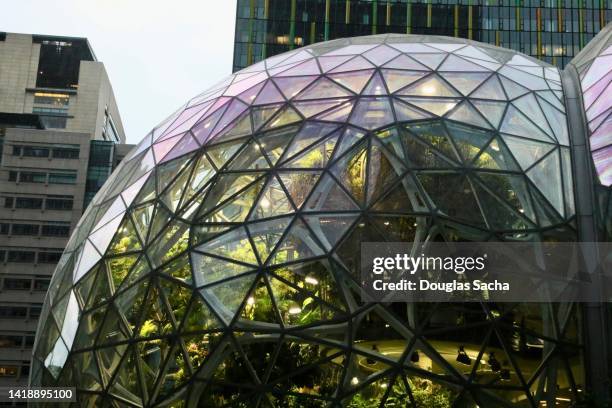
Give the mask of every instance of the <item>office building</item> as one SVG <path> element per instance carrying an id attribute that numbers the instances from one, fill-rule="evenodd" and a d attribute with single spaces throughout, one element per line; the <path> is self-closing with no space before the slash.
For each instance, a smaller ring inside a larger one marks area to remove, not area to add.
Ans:
<path id="1" fill-rule="evenodd" d="M 266 59 L 235 74 L 195 98 L 151 131 L 122 163 L 81 220 L 53 278 L 35 344 L 32 385 L 70 384 L 77 387 L 79 406 L 290 407 L 574 407 L 609 398 L 609 354 L 605 304 L 556 303 L 462 302 L 445 303 L 373 302 L 361 297 L 360 245 L 365 242 L 404 242 L 408 252 L 421 253 L 432 242 L 523 242 L 528 250 L 510 257 L 519 261 L 529 253 L 546 259 L 543 242 L 597 241 L 593 196 L 596 184 L 610 185 L 609 168 L 598 151 L 609 154 L 610 135 L 588 134 L 586 119 L 596 133 L 599 114 L 582 105 L 581 87 L 600 113 L 610 108 L 610 65 L 596 63 L 610 58 L 609 26 L 579 63 L 580 76 L 511 50 L 453 37 L 386 34 L 325 42 Z M 518 283 L 536 293 L 546 292 L 556 268 L 545 265 Z M 593 157 L 586 141 L 598 144 Z"/>
<path id="2" fill-rule="evenodd" d="M 0 33 L 0 342 L 0 385 L 27 384 L 32 344 L 44 297 L 52 274 L 70 235 L 88 203 L 110 174 L 115 165 L 128 152 L 123 127 L 111 85 L 103 64 L 97 61 L 87 39 L 4 33 Z"/>
<path id="3" fill-rule="evenodd" d="M 576 55 L 593 36 L 612 19 L 612 7 L 609 0 L 574 0 L 470 1 L 448 0 L 422 1 L 400 0 L 238 0 L 233 70 L 236 71 L 271 56 L 303 46 L 333 39 L 384 33 L 400 33 L 450 36 L 480 41 L 521 52 L 562 68 Z"/>

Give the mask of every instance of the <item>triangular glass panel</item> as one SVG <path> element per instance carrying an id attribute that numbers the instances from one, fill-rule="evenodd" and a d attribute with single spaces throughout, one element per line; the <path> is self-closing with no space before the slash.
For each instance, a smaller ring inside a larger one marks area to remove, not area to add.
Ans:
<path id="1" fill-rule="evenodd" d="M 223 321 L 226 325 L 231 322 L 248 295 L 257 275 L 251 274 L 234 278 L 230 280 L 216 285 L 210 286 L 200 290 L 202 296 L 212 307 Z"/>
<path id="2" fill-rule="evenodd" d="M 478 177 L 483 180 L 488 188 L 507 203 L 515 210 L 527 217 L 535 224 L 535 215 L 531 200 L 524 177 L 510 174 L 494 173 L 489 173 L 479 172 Z"/>
<path id="3" fill-rule="evenodd" d="M 229 199 L 233 200 L 235 195 L 245 191 L 254 183 L 261 184 L 263 180 L 258 173 L 251 174 L 245 173 L 226 173 L 219 176 L 217 180 L 208 191 L 205 199 L 199 211 L 200 214 L 205 214 L 224 202 L 224 201 Z"/>
<path id="4" fill-rule="evenodd" d="M 262 182 L 254 183 L 246 189 L 242 191 L 229 201 L 223 204 L 216 210 L 201 217 L 201 221 L 208 223 L 237 223 L 245 221 L 262 187 Z"/>
<path id="5" fill-rule="evenodd" d="M 371 95 L 375 96 L 388 94 L 385 86 L 385 84 L 380 74 L 381 73 L 376 72 L 362 93 L 364 95 Z"/>
<path id="6" fill-rule="evenodd" d="M 133 404 L 139 405 L 143 405 L 142 397 L 143 393 L 141 390 L 137 366 L 138 368 L 138 363 L 133 354 L 131 349 L 126 352 L 126 353 L 122 361 L 108 390 L 110 394 L 124 401 L 128 401 Z"/>
<path id="7" fill-rule="evenodd" d="M 455 107 L 460 100 L 458 99 L 441 99 L 443 98 L 436 99 L 422 98 L 406 97 L 402 97 L 401 100 L 422 109 L 432 113 L 435 115 L 442 116 L 449 111 Z"/>
<path id="8" fill-rule="evenodd" d="M 282 186 L 276 177 L 272 176 L 261 194 L 258 201 L 251 214 L 250 219 L 261 219 L 273 217 L 281 215 L 290 214 L 295 211 Z"/>
<path id="9" fill-rule="evenodd" d="M 274 326 L 278 327 L 281 325 L 277 310 L 267 287 L 265 279 L 260 278 L 248 296 L 245 304 L 240 314 L 241 320 L 248 322 L 253 321 L 262 322 L 270 326 Z M 274 360 L 274 356 L 266 352 L 264 356 L 257 356 L 257 358 L 253 358 L 249 361 L 257 367 L 264 366 L 259 370 L 255 369 L 257 375 L 261 378 L 265 378 L 269 364 L 269 360 Z M 245 345 L 241 348 L 248 352 L 251 346 Z M 260 347 L 255 346 L 257 353 L 261 353 Z"/>
<path id="10" fill-rule="evenodd" d="M 564 207 L 560 165 L 559 150 L 555 150 L 531 168 L 527 173 L 528 176 L 562 217 L 564 214 Z"/>
<path id="11" fill-rule="evenodd" d="M 286 150 L 282 160 L 289 159 L 301 152 L 306 148 L 312 145 L 338 128 L 339 125 L 316 122 L 306 122 L 304 125 L 292 140 L 290 145 Z"/>
<path id="12" fill-rule="evenodd" d="M 188 182 L 192 172 L 193 166 L 190 166 L 180 173 L 179 175 L 165 191 L 165 192 L 159 196 L 162 201 L 168 208 L 172 212 L 176 212 L 183 196 L 184 191 L 188 186 Z"/>
<path id="13" fill-rule="evenodd" d="M 378 141 L 373 139 L 371 143 L 370 151 L 367 188 L 367 202 L 370 203 L 378 199 L 381 194 L 386 193 L 387 189 L 404 173 L 405 169 L 404 165 L 392 155 L 388 153 L 384 147 Z"/>
<path id="14" fill-rule="evenodd" d="M 336 67 L 352 58 L 352 56 L 321 56 L 317 58 L 320 65 L 324 73 Z"/>
<path id="15" fill-rule="evenodd" d="M 97 252 L 104 254 L 107 250 L 108 246 L 112 239 L 114 234 L 117 230 L 123 218 L 123 213 L 106 224 L 90 235 L 89 239 L 85 244 L 83 251 L 83 255 L 80 259 L 80 263 L 77 271 L 79 274 L 83 272 L 91 266 L 91 261 L 95 262 L 94 258 L 99 259 Z M 90 243 L 94 245 L 90 249 Z"/>
<path id="16" fill-rule="evenodd" d="M 284 217 L 282 218 L 277 218 L 272 220 L 252 223 L 247 226 L 252 240 L 262 263 L 265 263 L 272 252 L 282 237 L 286 230 L 292 220 L 292 217 Z"/>
<path id="17" fill-rule="evenodd" d="M 316 61 L 317 60 L 313 58 L 309 60 L 301 63 L 285 71 L 283 71 L 275 75 L 275 77 L 282 77 L 304 75 L 319 75 L 320 73 L 319 67 Z"/>
<path id="18" fill-rule="evenodd" d="M 454 148 L 448 137 L 446 130 L 441 122 L 433 122 L 429 123 L 406 125 L 405 128 L 418 135 L 423 140 L 430 144 L 444 154 L 448 158 L 452 160 L 457 160 L 458 158 Z"/>
<path id="19" fill-rule="evenodd" d="M 122 254 L 126 252 L 139 251 L 142 247 L 139 238 L 133 225 L 129 217 L 125 217 L 125 218 L 112 241 L 108 253 L 110 255 L 115 255 Z"/>
<path id="20" fill-rule="evenodd" d="M 507 103 L 503 102 L 480 100 L 473 99 L 471 101 L 472 103 L 495 129 L 497 129 L 503 116 Z"/>
<path id="21" fill-rule="evenodd" d="M 274 253 L 269 259 L 267 263 L 273 265 L 287 263 L 299 260 L 306 260 L 313 257 L 319 256 L 324 254 L 323 250 L 316 241 L 304 223 L 300 219 L 296 219 L 289 229 L 286 235 L 278 246 Z"/>
<path id="22" fill-rule="evenodd" d="M 471 162 L 485 146 L 486 146 L 493 136 L 493 133 L 474 129 L 470 127 L 459 124 L 448 122 L 446 126 L 461 156 L 464 160 L 467 163 Z"/>
<path id="23" fill-rule="evenodd" d="M 553 140 L 532 123 L 527 117 L 511 105 L 510 105 L 507 110 L 500 129 L 501 132 L 509 133 L 515 135 L 534 139 L 547 142 L 553 142 Z"/>
<path id="24" fill-rule="evenodd" d="M 388 97 L 379 97 L 377 98 L 363 98 L 359 99 L 351 116 L 350 122 L 354 125 L 368 129 L 373 129 L 385 126 L 394 121 L 393 115 Z"/>
<path id="25" fill-rule="evenodd" d="M 353 102 L 349 101 L 337 108 L 333 109 L 329 112 L 325 112 L 317 116 L 317 119 L 327 121 L 344 123 L 347 119 L 351 112 L 353 108 Z"/>
<path id="26" fill-rule="evenodd" d="M 489 71 L 485 68 L 468 61 L 467 60 L 455 55 L 449 55 L 442 65 L 438 69 L 438 71 L 463 72 L 486 72 Z"/>
<path id="27" fill-rule="evenodd" d="M 270 129 L 294 123 L 302 120 L 302 118 L 294 109 L 290 107 L 286 107 L 281 111 L 272 119 L 270 121 L 263 129 Z"/>
<path id="28" fill-rule="evenodd" d="M 454 52 L 455 54 L 469 57 L 487 61 L 492 62 L 496 62 L 496 60 L 491 57 L 479 48 L 470 45 Z"/>
<path id="29" fill-rule="evenodd" d="M 267 83 L 266 81 L 259 83 L 247 89 L 238 95 L 238 99 L 239 98 L 244 102 L 250 105 L 254 102 L 259 93 L 262 89 Z"/>
<path id="30" fill-rule="evenodd" d="M 476 111 L 468 101 L 464 101 L 455 109 L 451 113 L 447 115 L 447 118 L 450 119 L 484 128 L 491 128 L 487 121 Z"/>
<path id="31" fill-rule="evenodd" d="M 418 168 L 449 168 L 458 166 L 458 163 L 444 158 L 444 156 L 428 144 L 423 141 L 413 134 L 404 130 L 400 133 L 404 144 L 407 158 L 411 167 Z"/>
<path id="32" fill-rule="evenodd" d="M 519 167 L 514 160 L 506 146 L 498 138 L 494 138 L 489 144 L 474 161 L 473 166 L 483 168 L 507 171 L 520 171 Z"/>
<path id="33" fill-rule="evenodd" d="M 268 105 L 260 107 L 252 108 L 251 112 L 253 123 L 253 129 L 256 130 L 258 129 L 272 117 L 283 105 L 279 104 L 274 105 Z"/>
<path id="34" fill-rule="evenodd" d="M 172 214 L 162 205 L 158 204 L 154 215 L 152 223 L 150 225 L 150 229 L 148 239 L 149 242 L 156 238 L 163 229 L 165 229 L 168 224 L 172 218 Z"/>
<path id="35" fill-rule="evenodd" d="M 465 96 L 469 95 L 472 91 L 487 79 L 491 75 L 488 73 L 475 73 L 463 72 L 459 73 L 447 72 L 443 72 L 439 74 L 455 88 Z"/>
<path id="36" fill-rule="evenodd" d="M 502 75 L 510 79 L 516 83 L 518 83 L 526 87 L 531 90 L 548 90 L 549 87 L 544 79 L 538 76 L 532 75 L 516 69 L 509 66 L 505 64 L 498 72 Z"/>
<path id="37" fill-rule="evenodd" d="M 298 110 L 304 117 L 309 118 L 329 109 L 336 107 L 340 104 L 346 101 L 346 99 L 334 99 L 332 100 L 319 100 L 299 102 L 294 102 L 294 105 Z"/>
<path id="38" fill-rule="evenodd" d="M 288 168 L 302 168 L 306 169 L 321 168 L 325 167 L 330 160 L 334 150 L 334 148 L 339 136 L 339 131 L 312 146 L 311 146 L 294 158 L 284 164 L 283 167 Z"/>
<path id="39" fill-rule="evenodd" d="M 433 117 L 429 114 L 419 110 L 404 103 L 400 100 L 394 98 L 393 101 L 395 114 L 398 122 L 418 120 L 423 119 L 430 118 Z"/>
<path id="40" fill-rule="evenodd" d="M 215 143 L 220 143 L 240 138 L 248 135 L 252 133 L 253 129 L 250 111 L 246 111 L 237 121 L 232 124 L 225 130 L 221 133 L 216 136 L 214 140 Z M 180 142 L 177 146 L 169 156 L 173 154 L 175 150 L 180 147 Z"/>
<path id="41" fill-rule="evenodd" d="M 469 181 L 466 177 L 455 173 L 419 173 L 417 177 L 427 195 L 431 198 L 432 202 L 439 212 L 448 217 L 464 222 L 484 227 L 485 223 L 481 211 Z M 462 203 L 458 208 L 457 203 Z"/>
<path id="42" fill-rule="evenodd" d="M 365 134 L 364 132 L 355 128 L 348 126 L 345 131 L 341 141 L 333 158 L 337 158 L 361 140 Z"/>
<path id="43" fill-rule="evenodd" d="M 398 51 L 386 45 L 382 44 L 362 54 L 363 56 L 378 66 L 382 65 L 390 60 L 400 54 Z"/>
<path id="44" fill-rule="evenodd" d="M 195 286 L 198 287 L 209 285 L 225 279 L 229 279 L 254 270 L 254 266 L 236 263 L 224 258 L 218 258 L 203 254 L 193 250 L 191 257 Z"/>
<path id="45" fill-rule="evenodd" d="M 530 190 L 533 198 L 535 210 L 537 215 L 540 226 L 545 227 L 562 223 L 563 221 L 559 215 L 555 211 L 539 190 L 535 186 L 530 186 Z"/>
<path id="46" fill-rule="evenodd" d="M 435 70 L 440 64 L 447 54 L 439 53 L 428 53 L 426 54 L 411 54 L 411 57 L 430 68 L 430 69 Z"/>
<path id="47" fill-rule="evenodd" d="M 358 211 L 359 207 L 354 201 L 337 183 L 330 175 L 325 174 L 315 188 L 307 202 L 303 208 L 304 211 Z"/>
<path id="48" fill-rule="evenodd" d="M 299 95 L 298 100 L 307 100 L 312 99 L 316 100 L 324 98 L 329 98 L 348 97 L 352 94 L 346 90 L 342 87 L 336 84 L 332 81 L 324 77 L 321 77 L 313 84 Z"/>
<path id="49" fill-rule="evenodd" d="M 473 98 L 487 99 L 498 100 L 506 100 L 506 96 L 497 76 L 498 75 L 493 75 L 487 80 L 473 92 L 470 96 Z"/>
<path id="50" fill-rule="evenodd" d="M 477 181 L 474 185 L 475 190 L 482 205 L 490 227 L 495 230 L 523 230 L 532 227 L 529 222 L 525 217 L 511 209 L 509 205 L 503 202 L 492 194 L 479 183 Z"/>
<path id="51" fill-rule="evenodd" d="M 283 154 L 289 143 L 298 130 L 299 128 L 296 124 L 296 126 L 287 127 L 277 130 L 264 133 L 259 135 L 257 141 L 268 159 L 272 165 L 275 165 Z"/>
<path id="52" fill-rule="evenodd" d="M 244 227 L 240 227 L 221 235 L 197 247 L 196 250 L 225 257 L 243 263 L 254 265 L 258 264 L 256 256 Z"/>
<path id="53" fill-rule="evenodd" d="M 503 76 L 499 76 L 499 77 L 509 99 L 514 99 L 530 91 L 529 90 L 515 82 L 508 79 Z"/>
<path id="54" fill-rule="evenodd" d="M 315 215 L 305 216 L 304 218 L 306 222 L 322 244 L 329 251 L 336 245 L 359 216 L 356 212 L 355 214 L 329 215 Z"/>
<path id="55" fill-rule="evenodd" d="M 297 95 L 301 91 L 319 77 L 317 76 L 308 76 L 304 77 L 299 77 L 277 78 L 272 79 L 275 83 L 283 93 L 287 99 L 291 99 Z M 262 92 L 259 96 L 263 95 L 263 90 Z"/>
<path id="56" fill-rule="evenodd" d="M 162 234 L 153 242 L 151 244 L 147 250 L 147 254 L 153 267 L 158 267 L 176 256 L 185 252 L 188 246 L 190 231 L 189 225 L 176 219 L 166 226 Z"/>
<path id="57" fill-rule="evenodd" d="M 399 93 L 400 95 L 415 96 L 424 96 L 447 97 L 456 97 L 460 95 L 455 91 L 440 77 L 434 74 L 423 79 L 404 89 Z"/>
<path id="58" fill-rule="evenodd" d="M 273 81 L 268 80 L 261 91 L 258 95 L 256 99 L 251 103 L 254 105 L 259 105 L 284 102 L 286 100 L 275 85 Z"/>
<path id="59" fill-rule="evenodd" d="M 329 77 L 336 82 L 344 86 L 349 89 L 353 92 L 357 94 L 361 92 L 365 85 L 371 77 L 374 70 L 363 70 L 361 71 L 355 71 L 351 72 L 334 74 L 330 74 Z"/>
<path id="60" fill-rule="evenodd" d="M 295 206 L 299 209 L 309 195 L 312 189 L 318 180 L 321 174 L 321 171 L 300 171 L 298 172 L 279 172 L 278 176 L 288 193 Z"/>
<path id="61" fill-rule="evenodd" d="M 391 69 L 382 69 L 381 71 L 386 83 L 390 93 L 393 93 L 416 81 L 420 79 L 427 74 L 427 72 L 411 71 Z"/>
<path id="62" fill-rule="evenodd" d="M 182 324 L 180 331 L 182 333 L 198 332 L 212 330 L 222 328 L 222 324 L 214 314 L 209 307 L 202 299 L 198 293 L 196 293 L 192 296 L 188 314 Z M 186 342 L 187 349 L 189 350 L 189 343 Z M 205 344 L 200 343 L 199 346 L 203 346 Z"/>
<path id="63" fill-rule="evenodd" d="M 164 164 L 157 167 L 158 187 L 158 195 L 162 193 L 175 179 L 179 173 L 184 172 L 189 172 L 190 170 L 189 165 L 192 164 L 191 159 L 194 155 L 190 155 Z"/>
<path id="64" fill-rule="evenodd" d="M 562 111 L 566 110 L 565 109 L 564 105 L 559 100 L 552 91 L 538 91 L 536 93 L 539 98 L 543 98 L 544 99 L 558 109 Z"/>
<path id="65" fill-rule="evenodd" d="M 565 114 L 558 110 L 548 103 L 540 99 L 539 102 L 546 117 L 553 131 L 554 135 L 560 144 L 567 146 L 569 145 L 569 138 L 567 122 Z"/>
<path id="66" fill-rule="evenodd" d="M 376 67 L 363 57 L 359 55 L 354 58 L 348 61 L 337 67 L 331 71 L 332 73 L 352 71 L 368 69 Z"/>
<path id="67" fill-rule="evenodd" d="M 380 198 L 371 208 L 372 211 L 387 213 L 410 213 L 415 211 L 412 205 L 412 201 L 409 196 L 403 181 L 402 181 L 388 192 L 388 193 Z M 413 194 L 416 190 L 414 188 L 412 192 Z"/>
<path id="68" fill-rule="evenodd" d="M 354 197 L 357 202 L 362 203 L 365 198 L 365 194 L 367 161 L 367 143 L 362 143 L 354 148 L 341 158 L 332 166 L 330 170 L 345 187 L 350 194 Z"/>
<path id="69" fill-rule="evenodd" d="M 406 55 L 400 55 L 394 59 L 384 65 L 384 68 L 406 70 L 413 70 L 430 71 L 429 68 L 419 63 L 413 59 Z"/>
<path id="70" fill-rule="evenodd" d="M 553 134 L 543 113 L 533 93 L 528 94 L 518 98 L 511 103 L 517 108 L 525 115 L 534 123 L 538 125 L 547 135 L 552 136 Z"/>
<path id="71" fill-rule="evenodd" d="M 146 204 L 147 205 L 137 207 L 132 210 L 131 215 L 135 225 L 140 237 L 143 242 L 147 239 L 148 229 L 151 224 L 155 207 L 154 203 Z"/>
<path id="72" fill-rule="evenodd" d="M 232 159 L 227 168 L 228 171 L 251 170 L 255 170 L 268 169 L 270 166 L 264 155 L 262 150 L 259 144 L 253 140 L 250 140 L 242 150 Z"/>
<path id="73" fill-rule="evenodd" d="M 502 134 L 503 141 L 504 141 L 523 170 L 526 170 L 542 157 L 553 149 L 555 145 L 540 142 L 529 139 L 526 139 L 504 134 Z"/>

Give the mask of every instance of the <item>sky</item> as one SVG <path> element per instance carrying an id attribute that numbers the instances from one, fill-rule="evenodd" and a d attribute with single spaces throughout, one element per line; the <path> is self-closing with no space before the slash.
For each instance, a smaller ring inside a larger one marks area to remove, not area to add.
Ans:
<path id="1" fill-rule="evenodd" d="M 236 0 L 187 0 L 5 0 L 0 15 L 0 31 L 10 32 L 87 37 L 98 60 L 103 62 L 110 78 L 119 107 L 128 143 L 137 143 L 154 127 L 189 99 L 231 74 L 235 21 Z"/>

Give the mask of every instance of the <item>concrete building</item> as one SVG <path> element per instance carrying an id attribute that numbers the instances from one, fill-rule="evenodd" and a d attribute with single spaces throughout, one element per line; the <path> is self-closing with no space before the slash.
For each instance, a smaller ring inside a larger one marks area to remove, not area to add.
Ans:
<path id="1" fill-rule="evenodd" d="M 50 278 L 72 231 L 89 202 L 131 146 L 125 144 L 125 134 L 111 85 L 103 63 L 97 61 L 87 39 L 6 33 L 0 33 L 0 312 L 0 385 L 27 384 L 32 346 L 38 318 Z"/>

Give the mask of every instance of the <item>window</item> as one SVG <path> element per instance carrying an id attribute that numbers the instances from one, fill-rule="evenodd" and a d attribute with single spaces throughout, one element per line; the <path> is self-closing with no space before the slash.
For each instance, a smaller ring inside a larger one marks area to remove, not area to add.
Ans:
<path id="1" fill-rule="evenodd" d="M 49 157 L 49 148 L 30 146 L 23 146 L 22 149 L 22 155 L 25 157 L 34 157 L 45 158 Z"/>
<path id="2" fill-rule="evenodd" d="M 41 209 L 43 201 L 42 198 L 33 198 L 21 197 L 17 197 L 15 201 L 15 208 L 24 209 Z"/>
<path id="3" fill-rule="evenodd" d="M 18 366 L 8 365 L 3 365 L 0 365 L 0 377 L 17 377 L 18 373 Z"/>
<path id="4" fill-rule="evenodd" d="M 31 251 L 8 251 L 8 262 L 23 263 L 33 263 L 35 260 L 35 252 Z"/>
<path id="5" fill-rule="evenodd" d="M 23 337 L 18 335 L 0 335 L 0 348 L 18 348 L 22 347 L 22 345 Z"/>
<path id="6" fill-rule="evenodd" d="M 35 336 L 31 335 L 26 335 L 25 338 L 25 344 L 26 348 L 32 348 L 34 344 L 35 338 Z"/>
<path id="7" fill-rule="evenodd" d="M 20 156 L 22 152 L 22 150 L 21 146 L 12 145 L 12 155 L 15 156 Z"/>
<path id="8" fill-rule="evenodd" d="M 30 290 L 31 288 L 31 281 L 30 279 L 8 278 L 4 278 L 4 284 L 3 286 L 5 290 Z"/>
<path id="9" fill-rule="evenodd" d="M 18 179 L 18 172 L 14 171 L 9 171 L 9 176 L 8 181 L 12 181 L 16 182 Z"/>
<path id="10" fill-rule="evenodd" d="M 80 152 L 78 148 L 53 148 L 52 154 L 53 158 L 75 159 L 79 159 L 79 154 Z"/>
<path id="11" fill-rule="evenodd" d="M 39 231 L 39 225 L 33 224 L 12 224 L 11 234 L 14 235 L 22 235 L 33 236 L 38 235 Z"/>
<path id="12" fill-rule="evenodd" d="M 27 308 L 25 307 L 11 306 L 0 306 L 0 318 L 25 318 L 27 315 Z"/>
<path id="13" fill-rule="evenodd" d="M 8 223 L 0 223 L 0 234 L 3 235 L 8 235 L 9 233 L 10 224 Z"/>
<path id="14" fill-rule="evenodd" d="M 70 95 L 62 93 L 40 92 L 36 92 L 34 95 L 34 104 L 47 105 L 51 105 L 57 107 L 65 107 L 69 105 Z"/>
<path id="15" fill-rule="evenodd" d="M 45 208 L 48 210 L 73 210 L 73 199 L 55 198 L 46 198 Z"/>
<path id="16" fill-rule="evenodd" d="M 38 255 L 38 262 L 41 263 L 49 263 L 54 264 L 58 262 L 60 262 L 59 261 L 61 257 L 61 252 L 39 252 Z"/>
<path id="17" fill-rule="evenodd" d="M 40 115 L 40 119 L 44 127 L 50 129 L 65 129 L 67 125 L 67 116 L 46 116 Z"/>
<path id="18" fill-rule="evenodd" d="M 19 180 L 20 182 L 29 183 L 46 183 L 46 175 L 45 173 L 35 172 L 20 172 L 19 176 Z"/>
<path id="19" fill-rule="evenodd" d="M 65 237 L 69 236 L 70 229 L 70 225 L 57 225 L 51 224 L 53 225 L 43 225 L 42 228 L 42 235 L 45 236 L 50 236 Z"/>
<path id="20" fill-rule="evenodd" d="M 13 208 L 14 202 L 14 201 L 13 197 L 5 197 L 4 200 L 4 208 Z"/>
<path id="21" fill-rule="evenodd" d="M 75 184 L 76 182 L 76 174 L 62 173 L 50 173 L 49 176 L 49 184 Z"/>
<path id="22" fill-rule="evenodd" d="M 42 306 L 30 306 L 29 313 L 29 317 L 33 319 L 37 319 L 40 315 L 42 308 Z"/>
<path id="23" fill-rule="evenodd" d="M 39 291 L 45 291 L 49 288 L 50 282 L 50 280 L 48 279 L 36 279 L 34 283 L 34 290 Z"/>

